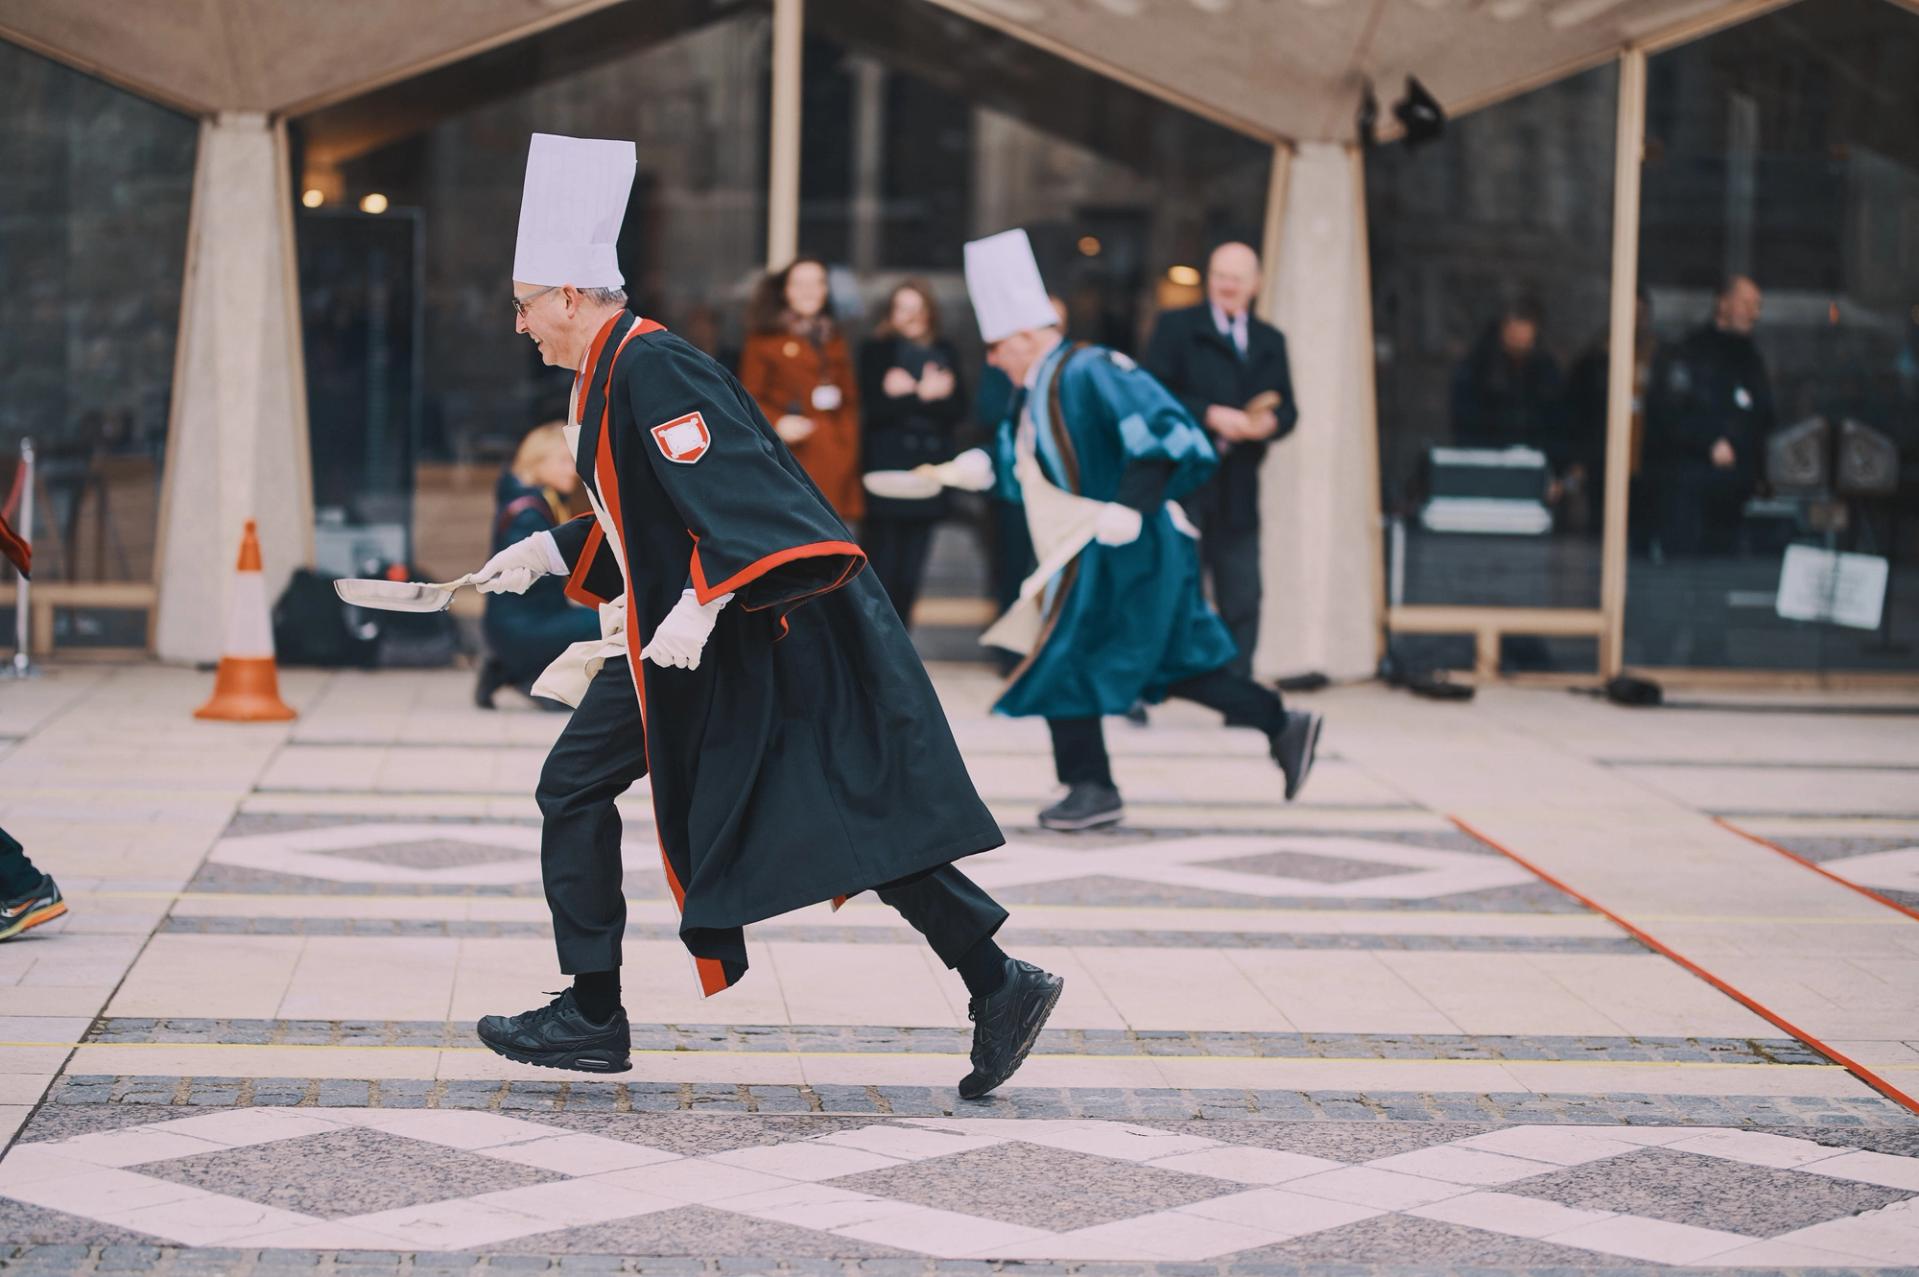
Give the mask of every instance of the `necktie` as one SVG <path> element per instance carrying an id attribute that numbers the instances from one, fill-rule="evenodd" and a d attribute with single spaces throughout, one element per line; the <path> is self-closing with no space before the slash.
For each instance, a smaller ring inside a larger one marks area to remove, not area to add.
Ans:
<path id="1" fill-rule="evenodd" d="M 1223 334 L 1233 346 L 1238 355 L 1243 359 L 1247 352 L 1247 337 L 1246 316 L 1243 313 L 1226 318 Z"/>

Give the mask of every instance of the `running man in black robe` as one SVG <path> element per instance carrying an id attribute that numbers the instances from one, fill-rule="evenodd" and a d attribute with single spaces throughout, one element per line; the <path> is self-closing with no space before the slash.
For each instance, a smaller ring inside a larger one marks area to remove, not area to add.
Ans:
<path id="1" fill-rule="evenodd" d="M 993 940 L 1007 913 L 952 864 L 1005 841 L 970 780 L 925 669 L 862 552 L 739 383 L 711 357 L 626 308 L 611 249 L 633 170 L 632 145 L 535 136 L 514 273 L 515 329 L 534 340 L 547 364 L 577 369 L 570 419 L 578 426 L 576 464 L 595 512 L 509 547 L 480 570 L 483 591 L 523 590 L 544 571 L 566 571 L 568 594 L 589 605 L 623 604 L 625 656 L 605 654 L 541 774 L 542 868 L 562 969 L 576 981 L 547 1007 L 479 1022 L 481 1041 L 509 1059 L 608 1073 L 629 1068 L 629 1028 L 618 995 L 624 913 L 617 796 L 647 775 L 667 883 L 682 911 L 681 934 L 709 996 L 746 974 L 746 924 L 870 889 L 899 912 L 967 983 L 975 1025 L 971 1071 L 959 1086 L 965 1099 L 986 1094 L 1018 1068 L 1058 999 L 1061 979 L 1004 954 Z M 596 197 L 611 209 L 590 227 L 565 223 Z M 549 189 L 569 195 L 543 224 L 539 203 Z"/>

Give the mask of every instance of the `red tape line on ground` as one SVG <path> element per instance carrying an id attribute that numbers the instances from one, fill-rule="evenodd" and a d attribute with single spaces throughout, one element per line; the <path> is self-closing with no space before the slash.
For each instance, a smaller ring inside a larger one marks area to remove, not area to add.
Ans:
<path id="1" fill-rule="evenodd" d="M 1918 921 L 1919 912 L 1872 889 L 1838 875 L 1811 860 L 1801 856 L 1763 837 L 1745 830 L 1722 818 L 1714 817 L 1715 823 L 1746 840 L 1772 851 L 1834 882 Z"/>
<path id="2" fill-rule="evenodd" d="M 1871 1070 L 1809 1034 L 1627 920 L 1546 871 L 1458 817 L 1449 815 L 1448 819 L 1464 833 L 1514 861 L 1546 883 L 1604 917 L 1641 942 L 1849 1072 L 1865 1084 L 1914 1113 L 1919 1113 L 1919 1101 L 1896 1087 Z"/>

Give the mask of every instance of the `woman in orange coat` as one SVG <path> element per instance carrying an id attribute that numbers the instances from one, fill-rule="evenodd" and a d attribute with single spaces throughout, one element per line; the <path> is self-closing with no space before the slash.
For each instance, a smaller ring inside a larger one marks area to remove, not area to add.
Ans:
<path id="1" fill-rule="evenodd" d="M 861 480 L 859 413 L 855 373 L 845 340 L 832 314 L 826 265 L 818 258 L 803 256 L 765 278 L 756 294 L 749 317 L 750 332 L 741 355 L 739 379 L 842 520 L 851 524 L 865 513 Z"/>

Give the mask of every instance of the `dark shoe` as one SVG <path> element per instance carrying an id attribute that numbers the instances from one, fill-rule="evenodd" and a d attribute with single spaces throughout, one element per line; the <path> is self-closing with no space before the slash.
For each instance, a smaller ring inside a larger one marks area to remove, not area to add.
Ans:
<path id="1" fill-rule="evenodd" d="M 1029 963 L 1008 958 L 1006 978 L 998 991 L 988 997 L 971 999 L 968 1014 L 974 1025 L 971 1055 L 972 1070 L 959 1084 L 959 1096 L 968 1100 L 981 1098 L 1008 1080 L 1016 1072 L 1032 1048 L 1064 989 L 1062 979 Z"/>
<path id="2" fill-rule="evenodd" d="M 40 883 L 25 894 L 6 900 L 0 908 L 0 940 L 6 940 L 65 915 L 69 909 L 51 875 L 43 875 Z"/>
<path id="3" fill-rule="evenodd" d="M 1043 828 L 1062 831 L 1079 831 L 1120 823 L 1124 813 L 1119 793 L 1114 786 L 1094 782 L 1073 783 L 1064 799 L 1039 812 L 1038 821 Z"/>
<path id="4" fill-rule="evenodd" d="M 489 656 L 482 663 L 478 672 L 474 696 L 476 706 L 482 709 L 494 709 L 494 695 L 500 688 L 510 685 L 512 681 L 504 665 L 497 658 Z"/>
<path id="5" fill-rule="evenodd" d="M 1305 782 L 1314 762 L 1323 719 L 1320 714 L 1310 711 L 1287 711 L 1280 729 L 1271 736 L 1270 753 L 1285 775 L 1285 799 L 1293 800 Z"/>
<path id="6" fill-rule="evenodd" d="M 477 1034 L 484 1045 L 506 1058 L 536 1066 L 600 1073 L 615 1073 L 630 1070 L 630 1030 L 624 1010 L 619 1010 L 608 1023 L 596 1025 L 584 1018 L 571 987 L 545 1006 L 511 1017 L 487 1016 L 478 1021 Z"/>
<path id="7" fill-rule="evenodd" d="M 1124 717 L 1132 725 L 1138 727 L 1146 727 L 1150 725 L 1148 708 L 1145 701 L 1137 701 L 1125 712 Z"/>

